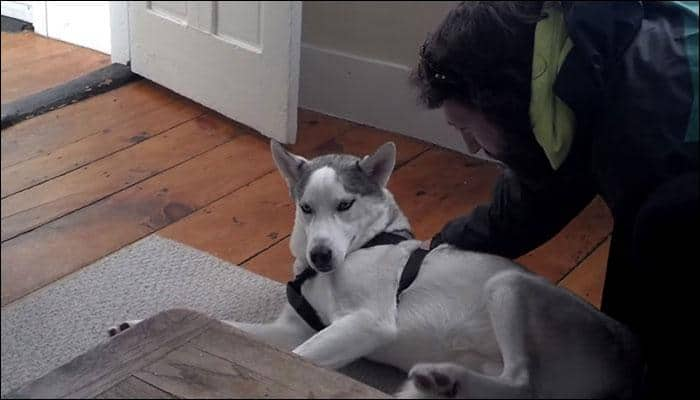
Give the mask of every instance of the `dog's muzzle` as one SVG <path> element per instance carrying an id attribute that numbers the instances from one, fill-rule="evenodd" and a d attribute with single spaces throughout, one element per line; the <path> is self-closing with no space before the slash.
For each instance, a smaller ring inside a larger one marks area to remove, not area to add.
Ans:
<path id="1" fill-rule="evenodd" d="M 332 261 L 333 259 L 333 255 L 331 249 L 325 246 L 316 246 L 311 250 L 310 255 L 310 261 L 317 270 L 321 272 L 327 272 L 333 269 Z"/>

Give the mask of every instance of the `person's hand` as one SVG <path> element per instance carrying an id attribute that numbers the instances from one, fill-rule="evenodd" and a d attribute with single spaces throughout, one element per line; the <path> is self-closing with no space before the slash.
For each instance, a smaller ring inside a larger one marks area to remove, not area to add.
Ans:
<path id="1" fill-rule="evenodd" d="M 420 248 L 426 250 L 430 250 L 431 240 L 426 240 L 421 243 Z"/>

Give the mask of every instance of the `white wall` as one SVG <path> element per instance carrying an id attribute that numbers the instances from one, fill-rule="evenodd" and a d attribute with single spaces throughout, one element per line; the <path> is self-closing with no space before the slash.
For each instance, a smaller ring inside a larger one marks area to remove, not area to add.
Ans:
<path id="1" fill-rule="evenodd" d="M 32 18 L 31 3 L 33 2 L 27 1 L 1 1 L 0 6 L 1 14 L 10 17 L 24 21 L 28 22 L 32 22 Z"/>
<path id="2" fill-rule="evenodd" d="M 15 18 L 30 22 L 34 25 L 35 32 L 39 34 L 99 51 L 107 54 L 111 54 L 110 6 L 109 1 L 2 1 L 2 14 Z"/>
<path id="3" fill-rule="evenodd" d="M 330 49 L 349 54 L 407 66 L 413 66 L 419 46 L 425 41 L 426 36 L 458 2 L 454 1 L 367 1 L 363 2 L 341 1 L 310 1 L 303 4 L 302 41 L 317 47 Z"/>
<path id="4" fill-rule="evenodd" d="M 324 1 L 320 2 L 304 2 L 303 15 L 300 90 L 300 105 L 306 108 L 414 137 L 460 151 L 466 150 L 459 134 L 447 125 L 440 110 L 427 110 L 417 104 L 416 92 L 409 83 L 410 71 L 417 61 L 417 54 L 427 35 L 458 2 L 454 1 L 373 1 L 363 2 L 341 1 Z"/>
<path id="5" fill-rule="evenodd" d="M 110 55 L 111 45 L 109 1 L 49 1 L 46 5 L 47 27 L 48 36 L 54 38 L 96 50 Z"/>

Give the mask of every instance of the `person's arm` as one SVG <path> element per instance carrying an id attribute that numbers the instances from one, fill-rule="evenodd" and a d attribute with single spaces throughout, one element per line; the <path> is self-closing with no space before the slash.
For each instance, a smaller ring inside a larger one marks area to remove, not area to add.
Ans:
<path id="1" fill-rule="evenodd" d="M 511 172 L 507 171 L 494 190 L 492 203 L 475 208 L 472 213 L 449 222 L 431 241 L 431 249 L 443 243 L 448 243 L 466 250 L 485 252 L 511 258 L 516 258 L 539 246 L 555 235 L 589 203 L 595 195 L 594 187 L 581 171 L 567 174 L 561 170 L 536 185 L 527 185 Z"/>

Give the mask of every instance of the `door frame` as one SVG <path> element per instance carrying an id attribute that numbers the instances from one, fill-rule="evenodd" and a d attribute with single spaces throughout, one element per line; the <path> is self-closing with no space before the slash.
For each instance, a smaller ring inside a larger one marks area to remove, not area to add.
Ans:
<path id="1" fill-rule="evenodd" d="M 111 59 L 113 63 L 130 64 L 130 33 L 128 5 L 128 1 L 110 1 L 110 21 L 111 43 Z"/>

